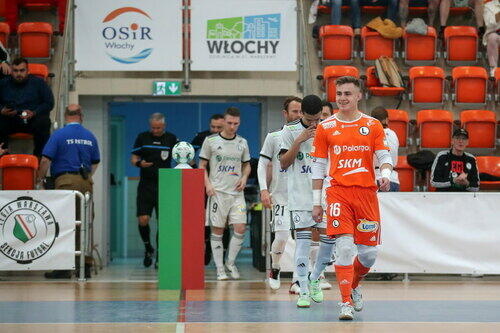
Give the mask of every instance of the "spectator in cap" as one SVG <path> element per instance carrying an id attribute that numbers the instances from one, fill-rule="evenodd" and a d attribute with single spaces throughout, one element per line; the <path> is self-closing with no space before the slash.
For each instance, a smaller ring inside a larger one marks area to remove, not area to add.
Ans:
<path id="1" fill-rule="evenodd" d="M 461 128 L 454 131 L 452 137 L 451 146 L 451 150 L 442 151 L 437 154 L 432 166 L 431 175 L 431 184 L 438 191 L 448 191 L 452 192 L 469 191 L 479 191 L 479 176 L 475 157 L 471 154 L 464 151 L 468 144 L 469 135 L 467 131 Z"/>

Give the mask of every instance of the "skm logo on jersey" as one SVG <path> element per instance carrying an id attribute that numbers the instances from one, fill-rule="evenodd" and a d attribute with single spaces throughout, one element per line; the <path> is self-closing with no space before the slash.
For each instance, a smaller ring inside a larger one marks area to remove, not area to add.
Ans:
<path id="1" fill-rule="evenodd" d="M 141 9 L 134 7 L 123 7 L 112 11 L 103 19 L 102 36 L 104 39 L 104 45 L 106 54 L 115 61 L 124 64 L 132 64 L 140 62 L 150 56 L 153 51 L 152 44 L 153 39 L 151 25 L 152 19 L 150 15 Z"/>
<path id="2" fill-rule="evenodd" d="M 375 221 L 369 221 L 365 219 L 359 219 L 360 223 L 358 223 L 357 228 L 358 231 L 363 232 L 374 232 L 378 230 L 379 222 Z"/>
<path id="3" fill-rule="evenodd" d="M 357 168 L 361 167 L 362 163 L 362 159 L 360 158 L 358 159 L 340 159 L 338 162 L 338 169 L 347 168 Z"/>
<path id="4" fill-rule="evenodd" d="M 342 152 L 362 152 L 369 151 L 372 149 L 368 146 L 364 145 L 349 145 L 351 146 L 345 145 L 342 146 L 336 145 L 333 147 L 333 151 L 335 155 L 339 155 Z"/>
<path id="5" fill-rule="evenodd" d="M 307 174 L 312 173 L 311 166 L 302 166 L 301 170 L 301 174 Z"/>
<path id="6" fill-rule="evenodd" d="M 217 171 L 220 172 L 233 172 L 233 174 L 235 170 L 235 166 L 221 165 L 220 164 Z"/>

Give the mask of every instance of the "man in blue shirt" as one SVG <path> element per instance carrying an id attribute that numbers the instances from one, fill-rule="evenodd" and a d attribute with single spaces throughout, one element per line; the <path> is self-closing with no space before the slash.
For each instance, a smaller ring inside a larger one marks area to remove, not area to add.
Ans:
<path id="1" fill-rule="evenodd" d="M 12 61 L 12 70 L 11 75 L 0 80 L 0 143 L 4 143 L 6 148 L 8 147 L 8 136 L 16 132 L 33 134 L 34 146 L 34 154 L 40 156 L 44 146 L 50 135 L 50 112 L 54 106 L 54 98 L 51 89 L 43 79 L 28 74 L 28 63 L 26 59 L 19 58 Z"/>
<path id="2" fill-rule="evenodd" d="M 43 149 L 41 162 L 36 181 L 40 184 L 45 177 L 49 168 L 52 177 L 55 178 L 55 188 L 63 190 L 72 190 L 79 191 L 84 194 L 88 192 L 92 193 L 92 177 L 100 161 L 100 155 L 97 140 L 93 134 L 82 126 L 83 116 L 81 106 L 73 104 L 67 107 L 65 111 L 65 118 L 66 126 L 54 132 Z M 71 278 L 71 271 L 55 271 L 44 275 L 48 278 Z M 86 277 L 90 277 L 90 269 L 92 262 L 92 257 L 85 257 L 85 273 Z M 80 242 L 79 239 L 80 233 L 76 232 L 76 248 L 78 251 Z M 79 209 L 80 205 L 77 202 L 76 209 L 76 214 L 78 219 L 80 214 Z"/>

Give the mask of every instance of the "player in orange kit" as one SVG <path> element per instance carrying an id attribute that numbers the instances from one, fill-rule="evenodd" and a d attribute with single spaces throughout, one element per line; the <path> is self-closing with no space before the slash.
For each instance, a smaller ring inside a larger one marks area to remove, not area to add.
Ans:
<path id="1" fill-rule="evenodd" d="M 327 202 L 326 212 L 328 220 L 327 225 L 327 235 L 336 237 L 336 256 L 335 269 L 342 300 L 339 320 L 353 320 L 353 310 L 362 311 L 363 304 L 359 282 L 369 271 L 375 262 L 380 236 L 380 218 L 373 162 L 374 153 L 380 162 L 381 175 L 380 190 L 388 192 L 390 184 L 389 178 L 392 170 L 392 163 L 383 128 L 379 121 L 359 111 L 358 104 L 362 97 L 361 86 L 358 79 L 346 76 L 336 80 L 336 99 L 339 112 L 318 125 L 311 155 L 315 158 L 312 165 L 313 193 L 313 218 L 317 221 L 321 220 L 323 212 L 321 204 L 321 191 L 325 176 L 329 184 L 326 190 Z M 353 262 L 356 246 L 358 253 Z"/>

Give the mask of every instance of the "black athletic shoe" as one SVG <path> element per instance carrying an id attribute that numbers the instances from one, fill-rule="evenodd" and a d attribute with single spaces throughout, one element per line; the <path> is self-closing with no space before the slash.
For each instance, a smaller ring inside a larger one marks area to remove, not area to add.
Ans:
<path id="1" fill-rule="evenodd" d="M 69 270 L 55 270 L 51 272 L 47 272 L 44 274 L 45 278 L 50 279 L 70 279 L 71 277 L 71 271 Z"/>
<path id="2" fill-rule="evenodd" d="M 154 250 L 150 249 L 149 249 L 145 251 L 144 260 L 143 259 L 143 264 L 145 267 L 149 267 L 151 266 L 153 262 L 153 258 Z"/>

